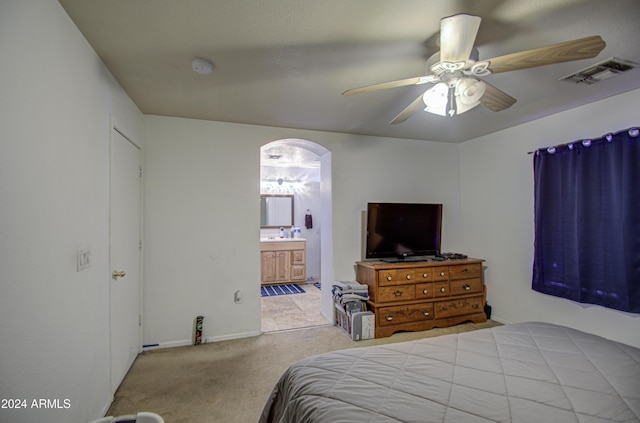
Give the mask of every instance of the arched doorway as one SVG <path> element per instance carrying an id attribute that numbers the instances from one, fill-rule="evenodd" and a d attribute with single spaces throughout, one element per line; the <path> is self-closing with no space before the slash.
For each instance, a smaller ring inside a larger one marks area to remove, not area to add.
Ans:
<path id="1" fill-rule="evenodd" d="M 290 316 L 295 310 L 295 303 L 307 305 L 302 296 L 288 295 L 286 299 L 270 299 L 261 301 L 263 313 L 263 332 L 329 324 L 333 324 L 333 311 L 331 293 L 331 282 L 333 278 L 332 238 L 331 229 L 332 222 L 331 187 L 331 152 L 324 147 L 312 141 L 294 138 L 288 138 L 269 142 L 260 148 L 260 174 L 261 194 L 286 195 L 293 196 L 295 226 L 299 226 L 307 245 L 306 275 L 304 289 L 313 293 L 319 298 L 309 312 L 313 314 L 307 319 L 297 319 Z M 278 228 L 261 228 L 261 240 L 270 236 L 279 236 Z M 279 323 L 272 321 L 279 318 L 277 312 L 282 314 Z M 311 227 L 308 227 L 308 216 L 311 216 Z"/>

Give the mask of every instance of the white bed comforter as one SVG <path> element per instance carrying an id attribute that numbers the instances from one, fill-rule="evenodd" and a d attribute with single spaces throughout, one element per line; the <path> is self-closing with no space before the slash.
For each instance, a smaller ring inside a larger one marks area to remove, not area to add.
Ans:
<path id="1" fill-rule="evenodd" d="M 267 402 L 260 418 L 260 423 L 413 422 L 551 422 L 640 422 L 640 349 L 604 339 L 600 337 L 557 325 L 536 322 L 507 325 L 477 331 L 401 343 L 331 352 L 301 360 L 289 368 L 280 379 Z"/>

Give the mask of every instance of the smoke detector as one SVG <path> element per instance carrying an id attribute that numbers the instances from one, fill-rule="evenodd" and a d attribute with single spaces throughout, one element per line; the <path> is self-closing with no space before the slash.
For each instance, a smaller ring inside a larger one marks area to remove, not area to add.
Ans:
<path id="1" fill-rule="evenodd" d="M 192 60 L 192 67 L 194 71 L 200 74 L 206 75 L 211 73 L 213 69 L 213 63 L 206 59 L 200 58 L 196 58 Z"/>
<path id="2" fill-rule="evenodd" d="M 635 69 L 639 65 L 633 62 L 612 57 L 602 62 L 596 64 L 572 74 L 565 76 L 559 80 L 585 85 L 592 85 L 603 80 L 616 76 L 621 73 Z"/>

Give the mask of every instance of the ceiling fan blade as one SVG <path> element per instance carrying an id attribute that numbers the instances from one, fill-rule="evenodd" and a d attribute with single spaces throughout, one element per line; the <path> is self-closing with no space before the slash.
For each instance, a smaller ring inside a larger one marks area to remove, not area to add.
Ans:
<path id="1" fill-rule="evenodd" d="M 604 48 L 606 44 L 600 36 L 592 36 L 570 41 L 551 45 L 520 52 L 497 57 L 486 60 L 490 63 L 489 68 L 494 74 L 516 70 L 565 62 L 590 58 L 597 56 Z"/>
<path id="2" fill-rule="evenodd" d="M 481 21 L 481 17 L 464 14 L 459 14 L 441 19 L 440 44 L 440 61 L 453 63 L 462 62 L 466 62 L 469 58 L 475 42 L 476 37 Z"/>
<path id="3" fill-rule="evenodd" d="M 491 111 L 497 112 L 508 108 L 512 106 L 517 100 L 490 84 L 485 81 L 481 81 L 485 84 L 486 89 L 484 94 L 479 100 L 484 106 L 488 107 Z"/>
<path id="4" fill-rule="evenodd" d="M 389 124 L 396 124 L 404 122 L 424 104 L 422 98 L 424 94 L 420 94 L 415 100 L 394 118 Z"/>
<path id="5" fill-rule="evenodd" d="M 343 92 L 342 95 L 349 96 L 358 94 L 363 93 L 376 91 L 393 88 L 410 85 L 417 85 L 432 82 L 438 78 L 430 75 L 425 76 L 416 77 L 400 80 L 392 81 L 384 83 L 376 84 L 358 88 L 348 90 Z"/>

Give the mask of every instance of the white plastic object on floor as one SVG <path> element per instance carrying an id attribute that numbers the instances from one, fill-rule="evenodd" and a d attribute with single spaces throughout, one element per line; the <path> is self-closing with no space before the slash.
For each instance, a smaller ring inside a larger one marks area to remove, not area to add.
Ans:
<path id="1" fill-rule="evenodd" d="M 124 415 L 115 417 L 113 421 L 115 423 L 134 422 L 138 423 L 137 422 L 137 416 L 132 414 L 130 415 Z"/>
<path id="2" fill-rule="evenodd" d="M 164 423 L 164 421 L 162 417 L 157 414 L 150 412 L 139 412 L 136 417 L 136 423 Z"/>
<path id="3" fill-rule="evenodd" d="M 124 422 L 147 423 L 164 423 L 163 418 L 159 415 L 155 413 L 149 412 L 140 412 L 135 415 L 125 415 L 116 417 L 110 416 L 105 417 L 89 422 L 90 423 L 113 423 Z"/>

